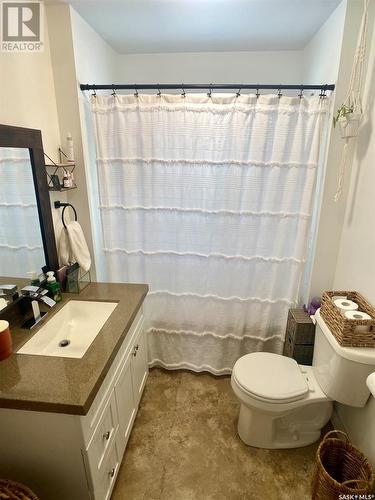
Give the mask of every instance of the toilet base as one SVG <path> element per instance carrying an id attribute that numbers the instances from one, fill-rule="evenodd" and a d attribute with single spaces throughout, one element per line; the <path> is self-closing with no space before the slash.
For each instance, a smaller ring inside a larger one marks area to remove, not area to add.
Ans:
<path id="1" fill-rule="evenodd" d="M 238 425 L 238 433 L 242 441 L 249 446 L 268 449 L 296 448 L 308 445 L 318 440 L 320 436 L 322 427 L 328 423 L 332 413 L 333 406 L 331 401 L 313 403 L 278 415 L 260 411 L 259 409 L 251 408 L 243 403 L 241 404 Z"/>

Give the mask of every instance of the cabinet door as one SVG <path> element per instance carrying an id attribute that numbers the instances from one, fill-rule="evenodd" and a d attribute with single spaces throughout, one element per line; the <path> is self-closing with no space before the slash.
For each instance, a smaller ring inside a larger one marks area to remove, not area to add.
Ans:
<path id="1" fill-rule="evenodd" d="M 117 406 L 119 426 L 119 442 L 121 449 L 121 454 L 124 452 L 131 430 L 136 411 L 136 405 L 133 393 L 133 388 L 131 366 L 133 356 L 131 351 L 127 357 L 121 370 L 118 378 L 115 384 L 115 394 Z"/>
<path id="2" fill-rule="evenodd" d="M 138 406 L 148 374 L 148 361 L 147 348 L 146 335 L 143 329 L 143 321 L 140 326 L 140 330 L 135 339 L 134 345 L 132 353 L 132 370 L 133 390 L 135 401 L 136 406 Z"/>

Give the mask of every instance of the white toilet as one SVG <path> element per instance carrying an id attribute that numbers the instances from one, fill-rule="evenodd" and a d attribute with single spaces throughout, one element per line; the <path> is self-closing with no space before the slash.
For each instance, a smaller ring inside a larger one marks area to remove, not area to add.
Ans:
<path id="1" fill-rule="evenodd" d="M 321 428 L 331 419 L 333 400 L 350 406 L 364 407 L 370 393 L 366 385 L 366 377 L 375 370 L 375 348 L 347 348 L 339 345 L 322 318 L 319 309 L 315 316 L 317 320 L 313 361 L 313 366 L 298 365 L 295 360 L 281 355 L 263 352 L 250 353 L 237 360 L 232 371 L 231 384 L 234 391 L 241 403 L 238 425 L 239 436 L 247 445 L 268 449 L 301 447 L 314 442 L 320 437 Z"/>

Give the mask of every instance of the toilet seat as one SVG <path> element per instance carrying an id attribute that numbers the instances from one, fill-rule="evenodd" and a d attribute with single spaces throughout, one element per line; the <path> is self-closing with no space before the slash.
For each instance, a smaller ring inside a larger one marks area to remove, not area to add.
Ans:
<path id="1" fill-rule="evenodd" d="M 240 388 L 249 396 L 257 400 L 275 404 L 284 404 L 294 402 L 305 398 L 309 390 L 308 384 L 296 361 L 293 359 L 271 353 L 263 352 L 255 352 L 244 356 L 237 360 L 233 369 L 232 376 Z"/>

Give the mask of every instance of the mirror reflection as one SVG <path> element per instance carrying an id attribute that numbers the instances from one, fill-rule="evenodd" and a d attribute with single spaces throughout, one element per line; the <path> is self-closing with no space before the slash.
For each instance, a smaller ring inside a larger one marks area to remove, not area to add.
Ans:
<path id="1" fill-rule="evenodd" d="M 36 197 L 32 173 L 29 150 L 16 148 L 0 148 L 0 277 L 30 277 L 32 273 L 40 274 L 42 268 L 45 264 L 45 258 L 38 214 Z"/>

